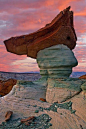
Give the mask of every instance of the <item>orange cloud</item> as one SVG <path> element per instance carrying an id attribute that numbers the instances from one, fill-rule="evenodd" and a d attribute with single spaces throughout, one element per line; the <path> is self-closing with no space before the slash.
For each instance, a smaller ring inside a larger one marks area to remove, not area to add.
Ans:
<path id="1" fill-rule="evenodd" d="M 35 31 L 44 26 L 52 20 L 59 12 L 65 8 L 70 5 L 73 8 L 71 8 L 74 12 L 74 24 L 77 36 L 78 37 L 77 46 L 74 51 L 79 63 L 78 67 L 74 68 L 74 71 L 81 70 L 83 66 L 83 70 L 86 71 L 85 65 L 86 49 L 86 45 L 85 47 L 86 41 L 86 36 L 85 38 L 86 32 L 86 0 L 64 0 L 66 1 L 60 0 L 20 0 L 14 1 L 16 0 L 8 0 L 10 1 L 5 0 L 1 0 L 0 3 L 0 71 L 21 71 L 19 72 L 27 70 L 25 71 L 35 70 L 33 71 L 39 70 L 37 64 L 33 65 L 33 63 L 34 61 L 29 64 L 29 60 L 28 63 L 28 64 L 24 62 L 26 58 L 26 56 L 20 56 L 12 54 L 7 52 L 5 47 L 3 43 L 3 40 L 7 39 L 13 36 L 17 36 L 25 34 L 28 34 Z M 21 67 L 20 66 L 18 63 L 21 59 L 23 61 Z M 12 62 L 18 62 L 16 63 L 18 64 L 11 65 L 14 63 Z M 82 36 L 83 34 L 84 36 L 84 37 Z M 84 42 L 83 40 L 84 38 Z"/>
<path id="2" fill-rule="evenodd" d="M 76 16 L 86 16 L 86 12 L 79 12 L 77 13 L 73 14 Z"/>

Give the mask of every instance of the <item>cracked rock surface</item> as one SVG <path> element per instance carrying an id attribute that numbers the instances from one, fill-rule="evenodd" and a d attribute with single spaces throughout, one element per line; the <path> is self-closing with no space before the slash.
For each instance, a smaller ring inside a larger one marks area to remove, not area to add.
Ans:
<path id="1" fill-rule="evenodd" d="M 15 85 L 12 90 L 9 94 L 5 96 L 0 98 L 0 129 L 3 129 L 3 127 L 7 129 L 9 126 L 9 129 L 12 128 L 12 127 L 17 129 L 23 126 L 27 126 L 26 127 L 26 129 L 30 129 L 33 125 L 33 129 L 43 129 L 47 128 L 52 129 L 63 129 L 64 126 L 64 129 L 85 129 L 86 127 L 86 95 L 85 97 L 82 90 L 78 95 L 76 95 L 69 99 L 64 102 L 58 103 L 52 103 L 44 102 L 40 100 L 40 95 L 42 99 L 43 98 L 42 94 L 38 90 L 39 96 L 38 95 L 37 98 L 26 97 L 30 94 L 27 94 L 27 90 L 28 92 L 30 87 L 30 92 L 35 96 L 33 93 L 33 87 L 30 86 L 34 84 L 30 82 L 28 83 L 22 82 L 20 85 L 18 81 L 18 84 Z M 30 116 L 35 116 L 39 123 L 41 123 L 39 127 L 38 125 L 40 124 L 34 124 L 34 122 L 29 126 L 28 126 L 25 125 L 20 123 L 20 120 L 25 118 L 32 117 Z M 12 117 L 8 122 L 4 122 L 5 120 L 5 114 L 8 110 L 13 111 L 13 113 Z M 44 118 L 43 115 L 43 114 L 46 114 Z M 42 90 L 41 88 L 40 91 Z M 34 88 L 36 89 L 36 87 Z M 17 94 L 18 92 L 18 96 Z M 21 124 L 21 126 L 19 125 Z M 26 96 L 25 95 L 26 93 Z"/>

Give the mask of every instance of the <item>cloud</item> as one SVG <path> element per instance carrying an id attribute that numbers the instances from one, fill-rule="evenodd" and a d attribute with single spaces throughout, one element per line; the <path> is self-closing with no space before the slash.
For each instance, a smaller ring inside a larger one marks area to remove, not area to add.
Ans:
<path id="1" fill-rule="evenodd" d="M 38 71 L 39 71 L 39 70 L 36 60 L 28 57 L 22 60 L 17 60 L 11 63 L 11 66 L 15 66 L 13 70 L 14 73 L 16 71 L 15 67 L 17 67 L 19 73 L 20 71 L 24 72 L 29 71 L 29 72 L 34 71 L 32 72 Z"/>
<path id="2" fill-rule="evenodd" d="M 75 72 L 78 68 L 79 71 L 82 67 L 82 64 L 84 69 L 86 72 L 86 68 L 84 67 L 85 63 L 84 64 L 86 55 L 84 56 L 86 52 L 85 53 L 86 48 L 85 43 L 86 45 L 86 0 L 64 0 L 66 1 L 60 0 L 18 0 L 0 0 L 0 71 L 23 71 L 30 71 L 30 69 L 36 70 L 38 69 L 36 64 L 34 64 L 34 60 L 30 62 L 30 58 L 27 59 L 28 64 L 27 62 L 26 64 L 26 56 L 20 56 L 10 53 L 7 52 L 3 42 L 3 40 L 5 40 L 11 37 L 20 35 L 27 34 L 31 33 L 43 27 L 48 23 L 50 23 L 53 18 L 62 10 L 68 6 L 70 5 L 72 10 L 74 11 L 74 24 L 77 36 L 78 37 L 77 46 L 74 51 L 75 54 L 79 62 L 79 66 L 76 68 L 74 68 Z M 20 67 L 20 63 L 22 61 L 21 65 Z"/>
<path id="3" fill-rule="evenodd" d="M 83 11 L 75 13 L 75 16 L 85 16 L 86 18 L 86 10 L 84 11 Z"/>
<path id="4" fill-rule="evenodd" d="M 6 72 L 11 71 L 9 72 L 13 71 L 13 67 L 14 67 L 16 66 L 11 66 L 11 63 L 17 60 L 23 59 L 27 57 L 23 55 L 23 56 L 16 55 L 11 53 L 7 52 L 5 46 L 4 45 L 0 45 L 0 71 L 8 71 Z M 15 67 L 16 71 L 17 71 L 17 70 Z"/>
<path id="5" fill-rule="evenodd" d="M 78 66 L 73 69 L 75 71 L 82 71 L 86 72 L 86 32 L 83 36 L 82 34 L 80 38 L 79 36 L 79 38 L 76 48 L 73 50 L 75 54 L 76 59 L 77 57 L 78 62 Z"/>
<path id="6" fill-rule="evenodd" d="M 5 0 L 4 0 L 0 2 L 0 9 L 2 13 L 1 12 L 0 16 L 2 19 L 3 24 L 0 26 L 4 26 L 2 28 L 1 34 L 4 35 L 6 35 L 8 38 L 13 36 L 20 35 L 33 32 L 44 26 L 52 20 L 59 12 L 60 9 L 60 11 L 62 10 L 68 6 L 70 5 L 74 5 L 72 7 L 75 13 L 75 16 L 79 16 L 80 12 L 82 14 L 83 12 L 81 4 L 82 0 L 65 0 L 65 5 L 64 3 L 63 5 L 64 1 L 60 0 L 56 1 L 57 0 L 40 0 L 42 1 L 36 0 L 22 0 L 20 3 L 20 0 L 17 1 L 13 0 L 12 1 L 10 0 L 8 2 Z M 79 9 L 77 9 L 77 4 L 79 4 Z M 81 12 L 77 11 L 80 9 Z M 85 24 L 84 22 L 83 26 Z M 78 28 L 77 26 L 76 30 Z M 14 9 L 14 13 L 13 11 Z M 83 5 L 84 7 L 84 4 Z M 5 6 L 2 6 L 3 5 Z M 8 5 L 10 6 L 7 6 Z M 15 11 L 16 10 L 18 11 Z M 79 30 L 80 32 L 80 29 Z"/>
<path id="7" fill-rule="evenodd" d="M 7 12 L 11 14 L 16 14 L 22 11 L 23 10 L 25 10 L 29 8 L 42 8 L 40 7 L 44 6 L 45 0 L 40 0 L 42 1 L 36 0 L 21 0 L 23 1 L 19 0 L 15 1 L 16 0 L 8 0 L 10 1 L 5 0 L 1 0 L 0 3 L 0 12 Z"/>

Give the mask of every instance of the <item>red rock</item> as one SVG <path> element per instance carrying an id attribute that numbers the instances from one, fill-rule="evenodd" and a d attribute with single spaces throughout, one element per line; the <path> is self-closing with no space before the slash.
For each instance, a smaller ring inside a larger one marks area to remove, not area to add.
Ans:
<path id="1" fill-rule="evenodd" d="M 25 123 L 24 121 L 25 125 L 29 126 L 30 124 L 30 123 L 26 121 Z"/>
<path id="2" fill-rule="evenodd" d="M 25 119 L 21 119 L 21 123 L 23 123 L 28 126 L 30 125 L 35 118 L 36 117 L 33 116 L 29 117 Z"/>
<path id="3" fill-rule="evenodd" d="M 5 95 L 9 93 L 14 85 L 16 84 L 17 80 L 13 79 L 7 79 L 9 80 L 1 81 L 0 79 L 0 95 L 4 96 Z"/>
<path id="4" fill-rule="evenodd" d="M 50 24 L 48 24 L 43 28 L 42 28 L 35 32 L 27 35 L 24 35 L 10 38 L 10 39 L 4 41 L 6 48 L 8 52 L 11 52 L 15 54 L 22 55 L 26 55 L 33 58 L 37 58 L 37 54 L 40 50 L 50 47 L 54 45 L 61 44 L 63 44 L 67 46 L 71 49 L 74 49 L 75 45 L 76 47 L 76 42 L 77 38 L 75 32 L 73 24 L 73 13 L 72 11 L 68 11 L 70 10 L 70 5 L 69 7 L 62 11 L 52 20 Z"/>
<path id="5" fill-rule="evenodd" d="M 13 113 L 12 111 L 7 111 L 5 115 L 5 121 L 8 121 L 11 117 Z"/>
<path id="6" fill-rule="evenodd" d="M 36 117 L 32 116 L 30 117 L 29 117 L 25 119 L 21 119 L 21 123 L 30 122 L 34 120 L 35 118 Z"/>
<path id="7" fill-rule="evenodd" d="M 42 98 L 40 98 L 41 101 L 46 102 L 46 99 Z"/>
<path id="8" fill-rule="evenodd" d="M 79 79 L 86 79 L 86 74 L 81 76 L 80 75 Z"/>

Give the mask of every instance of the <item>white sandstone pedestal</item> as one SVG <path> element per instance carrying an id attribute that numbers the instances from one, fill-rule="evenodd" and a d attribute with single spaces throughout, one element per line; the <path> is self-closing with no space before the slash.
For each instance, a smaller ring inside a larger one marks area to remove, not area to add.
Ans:
<path id="1" fill-rule="evenodd" d="M 80 92 L 80 87 L 81 83 L 80 81 L 79 88 L 75 83 L 77 82 L 73 80 L 69 81 L 67 80 L 72 72 L 72 68 L 76 66 L 78 63 L 75 57 L 73 52 L 66 46 L 61 44 L 62 45 L 58 45 L 47 48 L 38 52 L 37 57 L 37 62 L 40 69 L 40 73 L 42 77 L 40 80 L 40 82 L 44 80 L 45 81 L 46 79 L 47 85 L 46 98 L 47 102 L 51 103 L 56 102 L 62 102 L 70 98 L 76 94 Z M 58 80 L 60 79 L 66 79 L 64 80 Z M 75 90 L 74 87 L 74 83 L 75 85 Z M 73 83 L 70 82 L 73 81 Z M 57 81 L 55 80 L 58 79 Z M 60 82 L 60 86 L 59 84 Z"/>

